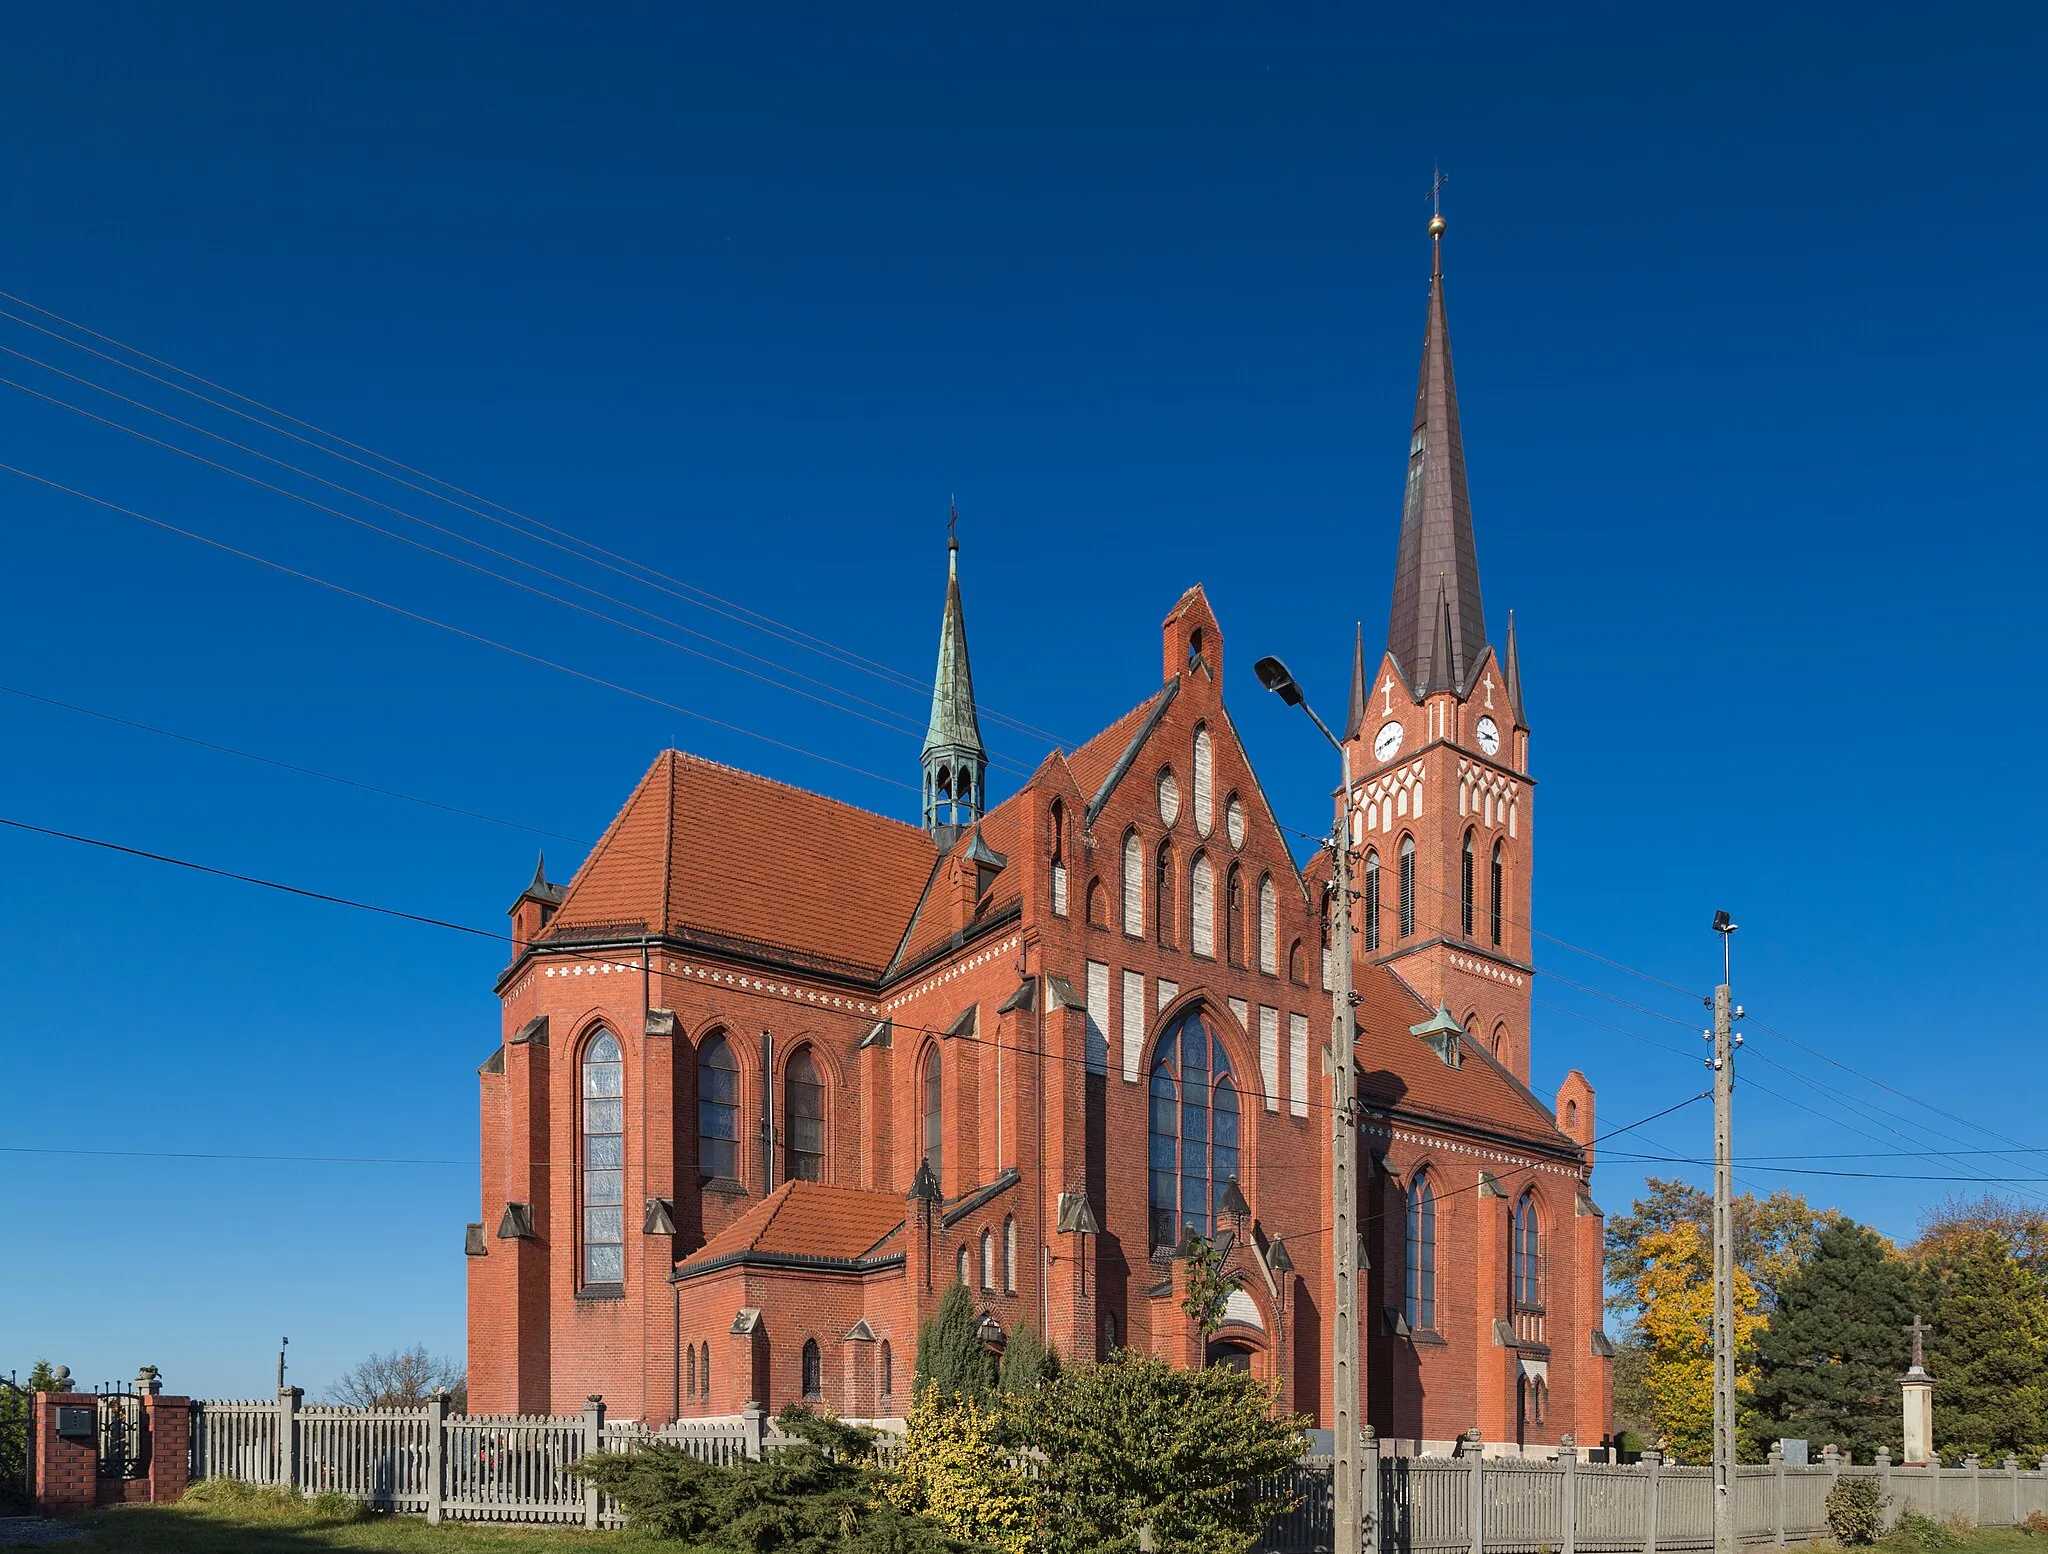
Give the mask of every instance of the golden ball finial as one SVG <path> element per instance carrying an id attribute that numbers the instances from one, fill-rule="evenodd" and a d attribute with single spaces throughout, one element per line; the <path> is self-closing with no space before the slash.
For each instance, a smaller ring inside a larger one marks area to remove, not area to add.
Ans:
<path id="1" fill-rule="evenodd" d="M 1439 213 L 1432 216 L 1428 226 L 1429 235 L 1434 239 L 1441 238 L 1446 228 L 1446 221 Z"/>

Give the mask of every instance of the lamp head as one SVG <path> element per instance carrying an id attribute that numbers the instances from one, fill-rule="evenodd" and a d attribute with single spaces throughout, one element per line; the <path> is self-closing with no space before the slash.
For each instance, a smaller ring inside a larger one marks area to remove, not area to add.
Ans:
<path id="1" fill-rule="evenodd" d="M 1289 670 L 1277 657 L 1268 656 L 1258 659 L 1254 665 L 1254 672 L 1263 688 L 1278 695 L 1288 706 L 1302 706 L 1306 698 Z"/>
<path id="2" fill-rule="evenodd" d="M 1717 910 L 1714 915 L 1712 926 L 1713 930 L 1724 935 L 1736 931 L 1739 926 L 1732 919 L 1729 912 L 1722 910 Z"/>

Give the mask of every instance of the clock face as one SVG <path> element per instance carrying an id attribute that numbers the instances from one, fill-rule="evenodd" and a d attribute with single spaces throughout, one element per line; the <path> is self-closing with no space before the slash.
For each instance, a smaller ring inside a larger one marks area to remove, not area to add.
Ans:
<path id="1" fill-rule="evenodd" d="M 1483 753 L 1490 757 L 1497 753 L 1500 745 L 1499 729 L 1494 719 L 1489 716 L 1481 716 L 1476 729 L 1479 745 Z"/>
<path id="2" fill-rule="evenodd" d="M 1400 750 L 1404 736 L 1403 726 L 1398 721 L 1388 721 L 1379 731 L 1374 741 L 1373 750 L 1375 758 L 1382 761 L 1389 759 Z"/>

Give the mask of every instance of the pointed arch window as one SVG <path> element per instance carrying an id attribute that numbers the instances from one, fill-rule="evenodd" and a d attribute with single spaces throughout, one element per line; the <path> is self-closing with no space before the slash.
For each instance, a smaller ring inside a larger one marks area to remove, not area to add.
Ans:
<path id="1" fill-rule="evenodd" d="M 1381 877 L 1380 862 L 1376 850 L 1368 850 L 1364 861 L 1362 901 L 1364 950 L 1375 953 L 1380 947 L 1381 925 Z"/>
<path id="2" fill-rule="evenodd" d="M 1017 1290 L 1016 1274 L 1017 1260 L 1017 1239 L 1016 1222 L 1014 1216 L 1007 1216 L 1004 1222 L 1002 1251 L 1003 1265 L 1003 1288 L 1005 1293 L 1014 1295 Z"/>
<path id="3" fill-rule="evenodd" d="M 1225 906 L 1225 937 L 1227 958 L 1230 964 L 1241 966 L 1245 963 L 1245 911 L 1243 879 L 1239 865 L 1232 863 L 1226 877 Z"/>
<path id="4" fill-rule="evenodd" d="M 586 1046 L 581 1066 L 582 1124 L 582 1285 L 590 1286 L 623 1284 L 624 1203 L 623 1182 L 623 1054 L 618 1039 L 608 1030 L 599 1029 Z"/>
<path id="5" fill-rule="evenodd" d="M 956 1250 L 956 1282 L 963 1287 L 969 1286 L 969 1254 L 967 1246 L 963 1243 Z"/>
<path id="6" fill-rule="evenodd" d="M 1415 909 L 1415 885 L 1416 851 L 1413 836 L 1403 836 L 1399 846 L 1398 911 L 1399 936 L 1404 939 L 1413 936 L 1416 928 Z"/>
<path id="7" fill-rule="evenodd" d="M 1240 1126 L 1239 1097 L 1228 1055 L 1197 1008 L 1180 1016 L 1160 1040 L 1151 1072 L 1149 1118 L 1149 1234 L 1152 1251 L 1168 1250 L 1177 1245 L 1185 1232 L 1209 1236 L 1221 1197 L 1239 1170 Z"/>
<path id="8" fill-rule="evenodd" d="M 1278 975 L 1277 922 L 1277 894 L 1270 876 L 1261 876 L 1258 889 L 1259 937 L 1259 969 L 1269 975 Z"/>
<path id="9" fill-rule="evenodd" d="M 1085 908 L 1087 922 L 1092 928 L 1107 929 L 1107 902 L 1106 891 L 1099 879 L 1091 879 L 1087 887 Z"/>
<path id="10" fill-rule="evenodd" d="M 822 1400 L 822 1374 L 821 1351 L 815 1339 L 806 1338 L 801 1353 L 801 1381 L 802 1397 L 806 1400 Z"/>
<path id="11" fill-rule="evenodd" d="M 1125 835 L 1122 851 L 1122 925 L 1125 934 L 1134 937 L 1143 937 L 1144 873 L 1143 847 L 1134 828 Z"/>
<path id="12" fill-rule="evenodd" d="M 943 1184 L 942 1165 L 943 1143 L 943 1095 L 942 1056 L 938 1046 L 932 1043 L 927 1052 L 921 1082 L 921 1125 L 922 1159 L 929 1167 L 935 1182 Z"/>
<path id="13" fill-rule="evenodd" d="M 701 1360 L 699 1368 L 700 1396 L 708 1405 L 711 1396 L 711 1358 L 708 1340 L 701 1345 Z"/>
<path id="14" fill-rule="evenodd" d="M 1205 838 L 1210 834 L 1213 823 L 1214 789 L 1212 741 L 1206 725 L 1198 725 L 1193 735 L 1193 796 L 1194 822 L 1198 834 Z"/>
<path id="15" fill-rule="evenodd" d="M 1503 845 L 1497 841 L 1492 850 L 1490 868 L 1490 931 L 1492 943 L 1497 946 L 1502 945 L 1505 901 L 1504 858 Z"/>
<path id="16" fill-rule="evenodd" d="M 1048 826 L 1050 837 L 1051 908 L 1054 914 L 1063 917 L 1068 914 L 1068 884 L 1064 848 L 1064 810 L 1062 801 L 1054 799 L 1048 808 Z"/>
<path id="17" fill-rule="evenodd" d="M 693 1401 L 697 1398 L 697 1350 L 693 1343 L 688 1348 L 686 1368 L 687 1378 L 686 1396 Z"/>
<path id="18" fill-rule="evenodd" d="M 996 1264 L 995 1242 L 993 1231 L 985 1227 L 980 1236 L 980 1264 L 981 1288 L 986 1292 L 993 1292 L 995 1288 Z"/>
<path id="19" fill-rule="evenodd" d="M 739 1084 L 738 1065 L 726 1036 L 720 1031 L 708 1036 L 701 1046 L 697 1064 L 699 1169 L 700 1177 L 739 1180 L 738 1146 Z"/>
<path id="20" fill-rule="evenodd" d="M 1461 935 L 1468 940 L 1474 939 L 1475 921 L 1475 864 L 1474 833 L 1469 828 L 1464 836 L 1461 859 Z"/>
<path id="21" fill-rule="evenodd" d="M 819 1182 L 823 1179 L 825 1151 L 825 1088 L 813 1049 L 806 1045 L 791 1056 L 785 1071 L 785 1179 Z"/>
<path id="22" fill-rule="evenodd" d="M 1154 908 L 1155 929 L 1159 946 L 1171 948 L 1175 945 L 1176 893 L 1176 872 L 1171 842 L 1162 841 L 1155 857 Z"/>
<path id="23" fill-rule="evenodd" d="M 1525 1191 L 1517 1203 L 1512 1229 L 1512 1293 L 1515 1304 L 1520 1307 L 1539 1309 L 1543 1306 L 1543 1265 L 1540 1218 L 1533 1191 Z"/>
<path id="24" fill-rule="evenodd" d="M 1198 956 L 1213 958 L 1215 953 L 1215 893 L 1214 868 L 1206 853 L 1198 853 L 1190 868 L 1190 949 Z"/>
<path id="25" fill-rule="evenodd" d="M 893 1395 L 893 1355 L 890 1342 L 884 1339 L 880 1347 L 880 1395 L 886 1399 Z"/>
<path id="26" fill-rule="evenodd" d="M 1405 1315 L 1409 1328 L 1416 1330 L 1435 1330 L 1436 1260 L 1436 1198 L 1428 1172 L 1416 1173 L 1408 1191 L 1406 1209 Z"/>

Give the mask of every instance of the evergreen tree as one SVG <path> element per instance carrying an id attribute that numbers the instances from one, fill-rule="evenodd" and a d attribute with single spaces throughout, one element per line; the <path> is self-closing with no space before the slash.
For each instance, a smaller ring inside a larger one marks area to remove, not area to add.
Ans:
<path id="1" fill-rule="evenodd" d="M 996 1362 L 976 1332 L 976 1316 L 972 1298 L 965 1285 L 949 1285 L 934 1316 L 920 1326 L 914 1370 L 914 1395 L 922 1395 L 928 1384 L 935 1386 L 944 1399 L 967 1397 L 978 1403 L 986 1403 L 997 1381 Z"/>
<path id="2" fill-rule="evenodd" d="M 2048 1276 L 2033 1264 L 2030 1250 L 2002 1227 L 1955 1230 L 1924 1246 L 1923 1293 L 1933 1327 L 1927 1343 L 1927 1368 L 1934 1377 L 1934 1438 L 1940 1449 L 1975 1453 L 1993 1462 L 2012 1452 L 2029 1461 L 2040 1456 L 2048 1435 Z"/>
<path id="3" fill-rule="evenodd" d="M 1000 1364 L 1000 1391 L 1011 1394 L 1028 1392 L 1060 1375 L 1057 1354 L 1042 1341 L 1033 1325 L 1025 1321 L 1019 1323 L 1003 1352 Z"/>
<path id="4" fill-rule="evenodd" d="M 1910 1346 L 1904 1328 L 1913 1315 L 1913 1270 L 1875 1231 L 1845 1219 L 1822 1228 L 1813 1251 L 1779 1287 L 1776 1306 L 1757 1342 L 1753 1427 L 1763 1436 L 1805 1438 L 1817 1448 L 1830 1442 L 1868 1463 L 1879 1445 L 1902 1450 L 1898 1378 L 1909 1362 Z"/>

